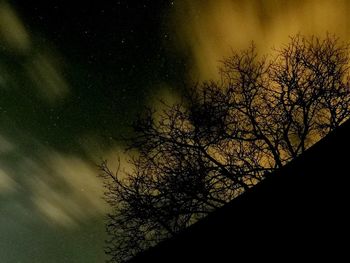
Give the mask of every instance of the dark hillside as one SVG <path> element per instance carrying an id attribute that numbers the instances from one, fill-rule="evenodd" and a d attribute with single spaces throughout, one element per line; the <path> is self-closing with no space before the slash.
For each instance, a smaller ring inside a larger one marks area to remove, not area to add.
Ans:
<path id="1" fill-rule="evenodd" d="M 190 227 L 175 238 L 168 240 L 149 250 L 137 256 L 129 262 L 205 262 L 209 261 L 218 262 L 238 262 L 256 259 L 260 261 L 269 260 L 284 262 L 292 258 L 294 262 L 300 262 L 306 259 L 315 260 L 325 259 L 327 261 L 336 262 L 340 259 L 348 258 L 349 227 L 350 221 L 349 211 L 350 142 L 350 123 L 349 121 L 312 147 L 302 156 L 287 165 L 276 173 L 269 175 L 267 179 L 206 218 Z"/>

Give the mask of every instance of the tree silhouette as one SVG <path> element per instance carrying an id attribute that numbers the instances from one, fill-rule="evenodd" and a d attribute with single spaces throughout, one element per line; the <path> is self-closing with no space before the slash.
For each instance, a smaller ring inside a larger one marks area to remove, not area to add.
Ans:
<path id="1" fill-rule="evenodd" d="M 202 83 L 187 89 L 180 102 L 169 105 L 163 102 L 164 108 L 160 114 L 151 109 L 146 109 L 133 125 L 135 136 L 126 140 L 128 145 L 128 150 L 135 150 L 136 154 L 131 157 L 130 164 L 133 168 L 131 172 L 118 168 L 116 172 L 111 171 L 105 161 L 100 165 L 101 175 L 104 179 L 106 189 L 105 198 L 114 210 L 108 216 L 107 231 L 110 238 L 107 242 L 106 252 L 110 257 L 109 262 L 118 262 L 126 260 L 143 250 L 173 235 L 234 198 L 263 179 L 269 172 L 279 168 L 302 153 L 311 145 L 343 123 L 349 116 L 350 105 L 349 70 L 349 47 L 330 35 L 323 39 L 298 35 L 291 38 L 289 44 L 274 52 L 272 57 L 259 58 L 254 46 L 240 53 L 235 53 L 221 62 L 220 72 L 221 80 Z"/>

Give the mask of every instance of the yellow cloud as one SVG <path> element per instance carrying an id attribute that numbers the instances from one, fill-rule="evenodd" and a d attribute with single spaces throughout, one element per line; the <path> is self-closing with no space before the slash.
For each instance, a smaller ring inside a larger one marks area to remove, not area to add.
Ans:
<path id="1" fill-rule="evenodd" d="M 247 1 L 237 0 L 185 0 L 177 2 L 172 18 L 172 24 L 177 34 L 179 43 L 183 51 L 189 51 L 193 62 L 191 72 L 192 78 L 201 80 L 216 77 L 217 73 L 218 61 L 230 54 L 231 49 L 236 50 L 245 49 L 253 40 L 262 54 L 270 52 L 272 47 L 278 47 L 283 43 L 288 42 L 289 36 L 299 33 L 308 35 L 312 34 L 324 36 L 326 32 L 334 33 L 345 41 L 349 41 L 350 20 L 348 13 L 350 6 L 350 1 L 340 0 L 336 1 L 330 0 L 307 0 L 303 1 L 289 0 L 282 1 L 272 0 L 251 0 Z"/>
<path id="2" fill-rule="evenodd" d="M 0 155 L 3 154 L 9 153 L 10 152 L 14 150 L 15 148 L 14 144 L 11 142 L 6 138 L 0 134 Z"/>
<path id="3" fill-rule="evenodd" d="M 107 206 L 102 198 L 103 194 L 103 190 L 101 181 L 97 176 L 98 171 L 96 167 L 80 158 L 75 156 L 66 155 L 46 148 L 41 155 L 44 156 L 41 160 L 26 158 L 21 162 L 21 173 L 25 171 L 26 185 L 28 185 L 31 195 L 30 197 L 38 211 L 51 223 L 66 227 L 70 227 L 80 223 L 88 218 L 92 218 L 103 215 L 107 210 Z"/>
<path id="4" fill-rule="evenodd" d="M 0 195 L 3 194 L 7 194 L 14 191 L 18 186 L 17 185 L 17 184 L 4 170 L 0 169 Z"/>
<path id="5" fill-rule="evenodd" d="M 9 48 L 18 52 L 22 52 L 28 50 L 30 46 L 30 38 L 23 24 L 9 4 L 4 1 L 0 1 L 0 47 L 2 42 Z"/>
<path id="6" fill-rule="evenodd" d="M 46 53 L 42 52 L 32 56 L 28 63 L 26 64 L 26 68 L 29 76 L 37 88 L 40 94 L 45 100 L 49 102 L 53 102 L 57 99 L 65 97 L 69 90 L 67 83 L 63 77 L 59 67 L 58 63 L 55 63 L 55 58 Z"/>
<path id="7" fill-rule="evenodd" d="M 61 64 L 63 60 L 62 57 L 51 51 L 55 50 L 48 45 L 44 47 L 41 43 L 40 46 L 36 46 L 37 37 L 34 33 L 30 34 L 15 11 L 7 1 L 0 0 L 0 51 L 5 52 L 6 55 L 12 57 L 18 64 L 22 64 L 25 66 L 17 68 L 18 72 L 16 72 L 15 76 L 11 75 L 12 78 L 16 78 L 20 75 L 20 71 L 25 70 L 27 74 L 28 79 L 45 102 L 53 104 L 58 98 L 63 98 L 68 94 L 69 88 L 67 83 L 63 75 Z M 6 65 L 2 65 L 0 60 L 0 74 L 5 75 L 0 77 L 0 86 L 6 86 L 10 82 L 15 82 L 6 74 L 7 70 Z M 30 28 L 32 33 L 36 31 L 32 28 Z M 13 68 L 8 71 L 13 71 Z"/>

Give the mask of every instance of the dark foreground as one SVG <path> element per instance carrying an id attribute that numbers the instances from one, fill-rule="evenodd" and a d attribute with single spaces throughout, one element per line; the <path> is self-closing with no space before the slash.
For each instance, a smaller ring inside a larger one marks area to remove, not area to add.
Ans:
<path id="1" fill-rule="evenodd" d="M 174 262 L 245 262 L 255 261 L 296 262 L 323 260 L 330 262 L 345 262 L 350 256 L 349 228 L 350 220 L 349 212 L 350 150 L 350 122 L 348 121 L 335 132 L 329 135 L 311 148 L 302 156 L 270 176 L 260 184 L 172 239 L 168 240 L 149 250 L 136 256 L 130 263 L 145 262 L 157 263 Z"/>

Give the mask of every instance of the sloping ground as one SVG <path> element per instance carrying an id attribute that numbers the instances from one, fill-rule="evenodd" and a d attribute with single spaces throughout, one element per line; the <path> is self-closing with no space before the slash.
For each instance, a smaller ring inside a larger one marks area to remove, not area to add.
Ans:
<path id="1" fill-rule="evenodd" d="M 349 260 L 350 249 L 349 244 L 350 204 L 349 200 L 350 192 L 349 188 L 350 174 L 350 122 L 348 121 L 335 132 L 329 135 L 308 150 L 305 154 L 270 176 L 265 180 L 211 215 L 190 227 L 176 237 L 166 241 L 132 259 L 129 263 L 146 262 L 239 262 L 252 260 L 262 262 L 283 262 L 288 261 L 294 262 L 322 260 L 328 262 L 345 262 Z"/>

